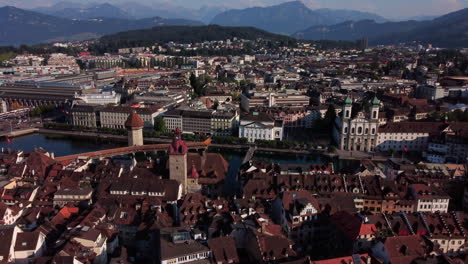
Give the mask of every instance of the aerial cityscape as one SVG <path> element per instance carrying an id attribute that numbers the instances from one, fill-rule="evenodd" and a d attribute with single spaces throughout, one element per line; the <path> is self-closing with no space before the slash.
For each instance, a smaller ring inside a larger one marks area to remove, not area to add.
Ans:
<path id="1" fill-rule="evenodd" d="M 41 264 L 122 264 L 129 263 L 170 264 L 451 264 L 468 263 L 468 141 L 468 0 L 403 1 L 351 0 L 284 1 L 280 0 L 236 1 L 144 0 L 136 2 L 120 0 L 75 1 L 69 0 L 0 0 L 0 240 L 0 263 Z"/>

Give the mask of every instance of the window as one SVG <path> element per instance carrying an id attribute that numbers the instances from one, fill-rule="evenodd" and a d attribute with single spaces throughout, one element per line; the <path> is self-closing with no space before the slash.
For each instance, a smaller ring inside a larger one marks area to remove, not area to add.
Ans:
<path id="1" fill-rule="evenodd" d="M 362 134 L 362 127 L 359 127 L 358 130 L 358 134 Z"/>
<path id="2" fill-rule="evenodd" d="M 348 110 L 346 110 L 346 115 L 344 116 L 348 118 L 350 115 L 350 111 Z"/>

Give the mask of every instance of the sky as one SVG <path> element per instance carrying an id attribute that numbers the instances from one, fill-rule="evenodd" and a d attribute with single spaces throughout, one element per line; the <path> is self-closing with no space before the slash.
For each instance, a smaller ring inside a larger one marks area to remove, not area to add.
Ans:
<path id="1" fill-rule="evenodd" d="M 350 9 L 372 12 L 391 19 L 431 15 L 441 15 L 468 7 L 468 0 L 301 0 L 308 6 L 312 8 L 327 8 Z M 40 6 L 47 6 L 61 1 L 88 2 L 107 2 L 111 4 L 121 2 L 135 2 L 148 5 L 156 6 L 160 4 L 180 6 L 192 8 L 199 8 L 203 6 L 220 6 L 228 8 L 243 8 L 255 6 L 266 6 L 291 1 L 289 0 L 0 0 L 0 5 L 13 5 L 22 8 L 32 8 Z"/>

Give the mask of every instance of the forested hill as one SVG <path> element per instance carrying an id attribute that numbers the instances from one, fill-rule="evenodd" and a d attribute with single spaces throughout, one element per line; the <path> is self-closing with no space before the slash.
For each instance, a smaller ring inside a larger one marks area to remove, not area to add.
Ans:
<path id="1" fill-rule="evenodd" d="M 146 46 L 150 46 L 156 43 L 164 44 L 171 41 L 179 43 L 197 43 L 207 41 L 213 41 L 231 39 L 236 38 L 250 40 L 262 39 L 287 43 L 295 43 L 294 39 L 290 37 L 271 33 L 251 27 L 226 27 L 213 25 L 207 26 L 170 26 L 154 27 L 150 29 L 136 30 L 127 31 L 101 37 L 98 44 L 101 49 L 104 48 L 108 51 L 114 51 L 120 48 Z"/>

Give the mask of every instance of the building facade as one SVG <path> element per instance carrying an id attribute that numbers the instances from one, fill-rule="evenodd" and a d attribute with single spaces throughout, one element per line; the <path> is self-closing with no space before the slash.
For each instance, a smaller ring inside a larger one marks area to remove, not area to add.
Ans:
<path id="1" fill-rule="evenodd" d="M 234 110 L 230 111 L 200 110 L 189 109 L 189 110 L 175 109 L 164 114 L 163 117 L 165 121 L 167 129 L 172 131 L 178 128 L 182 130 L 185 133 L 201 133 L 209 135 L 231 136 L 238 126 L 239 116 L 238 112 Z"/>
<path id="2" fill-rule="evenodd" d="M 300 94 L 276 93 L 254 93 L 250 94 L 241 94 L 241 108 L 245 111 L 249 111 L 250 108 L 257 107 L 288 106 L 297 106 L 295 107 L 304 106 L 309 106 L 310 102 L 310 97 Z"/>
<path id="3" fill-rule="evenodd" d="M 284 129 L 282 121 L 275 120 L 271 116 L 264 113 L 257 112 L 253 112 L 243 117 L 242 117 L 240 122 L 239 129 L 239 137 L 243 138 L 247 138 L 249 142 L 254 142 L 257 140 L 277 140 L 281 141 L 283 138 L 283 129 Z"/>
<path id="4" fill-rule="evenodd" d="M 379 114 L 380 102 L 376 97 L 372 100 L 369 114 L 361 111 L 354 115 L 353 112 L 352 100 L 350 98 L 346 98 L 341 114 L 335 119 L 334 136 L 335 141 L 341 150 L 354 151 L 365 151 L 369 152 L 374 150 L 377 145 L 379 120 Z"/>
<path id="5" fill-rule="evenodd" d="M 72 108 L 71 113 L 71 122 L 73 126 L 80 126 L 90 128 L 95 128 L 100 127 L 100 111 L 101 107 L 97 106 L 87 105 L 76 105 Z"/>
<path id="6" fill-rule="evenodd" d="M 150 107 L 144 108 L 134 108 L 127 106 L 110 106 L 104 108 L 100 110 L 101 127 L 116 129 L 124 129 L 125 127 L 124 125 L 130 113 L 134 111 L 140 116 L 144 123 L 144 128 L 150 129 L 154 128 L 154 121 L 157 116 L 161 114 L 163 110 L 159 108 L 154 108 Z"/>

